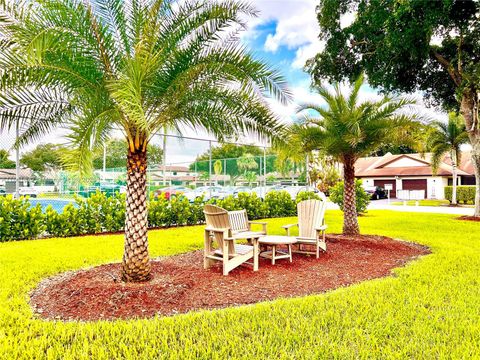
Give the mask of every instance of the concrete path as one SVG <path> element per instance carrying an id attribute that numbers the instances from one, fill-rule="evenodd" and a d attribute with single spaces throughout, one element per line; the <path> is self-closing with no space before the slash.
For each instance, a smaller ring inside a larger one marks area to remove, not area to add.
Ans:
<path id="1" fill-rule="evenodd" d="M 388 200 L 384 199 L 380 200 L 371 201 L 368 207 L 369 210 L 388 210 L 404 212 L 434 213 L 442 214 L 463 215 L 467 215 L 472 216 L 474 212 L 474 208 L 464 207 L 456 207 L 434 206 L 414 206 L 392 205 L 388 203 Z M 328 204 L 328 209 L 333 209 L 337 210 L 340 208 L 338 206 L 330 202 Z M 394 200 L 391 202 L 398 201 L 399 200 Z"/>

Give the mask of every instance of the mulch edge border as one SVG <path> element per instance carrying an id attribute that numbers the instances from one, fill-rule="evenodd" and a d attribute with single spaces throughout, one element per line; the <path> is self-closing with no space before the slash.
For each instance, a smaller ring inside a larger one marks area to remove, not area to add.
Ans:
<path id="1" fill-rule="evenodd" d="M 408 259 L 401 265 L 390 270 L 388 275 L 364 280 L 346 285 L 342 285 L 322 292 L 309 294 L 301 296 L 279 297 L 271 300 L 261 301 L 254 303 L 233 305 L 222 307 L 195 309 L 187 312 L 170 315 L 156 315 L 152 317 L 135 317 L 127 319 L 119 318 L 115 319 L 87 320 L 72 319 L 66 320 L 61 319 L 43 318 L 36 310 L 36 306 L 30 302 L 34 294 L 47 286 L 52 285 L 65 280 L 78 274 L 95 268 L 101 266 L 107 265 L 122 264 L 118 261 L 110 262 L 84 267 L 76 270 L 69 270 L 46 277 L 41 280 L 28 292 L 26 301 L 32 313 L 32 319 L 44 322 L 61 323 L 68 323 L 91 324 L 102 322 L 106 322 L 110 323 L 120 321 L 150 321 L 156 319 L 160 319 L 176 317 L 193 313 L 199 314 L 203 312 L 224 311 L 230 309 L 237 309 L 243 307 L 248 307 L 260 304 L 269 304 L 279 300 L 292 300 L 299 299 L 311 296 L 319 296 L 360 284 L 365 282 L 391 278 L 398 278 L 394 272 L 397 269 L 401 269 L 414 262 L 433 253 L 429 246 L 398 238 L 394 238 L 381 235 L 367 234 L 362 234 L 361 237 L 372 237 L 374 242 L 376 237 L 387 238 L 405 244 L 411 247 L 415 247 L 423 249 L 427 253 L 414 256 Z M 177 253 L 173 255 L 159 256 L 151 259 L 151 261 L 158 261 L 165 258 L 190 253 L 188 252 L 202 250 L 198 249 Z M 326 234 L 326 240 L 332 242 L 337 242 L 336 236 L 342 237 L 347 235 L 333 234 Z M 82 235 L 86 237 L 92 235 Z M 95 234 L 99 236 L 104 234 Z"/>

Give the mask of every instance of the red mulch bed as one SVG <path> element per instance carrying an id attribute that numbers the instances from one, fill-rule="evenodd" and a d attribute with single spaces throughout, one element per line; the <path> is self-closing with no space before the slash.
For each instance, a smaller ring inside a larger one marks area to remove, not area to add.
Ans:
<path id="1" fill-rule="evenodd" d="M 42 281 L 31 295 L 31 305 L 39 316 L 46 319 L 75 320 L 108 320 L 152 317 L 156 315 L 172 315 L 200 309 L 211 309 L 255 303 L 279 298 L 304 296 L 318 293 L 370 279 L 388 276 L 393 268 L 401 266 L 413 258 L 430 253 L 426 247 L 378 236 L 360 236 L 353 239 L 331 234 L 328 238 L 328 251 L 317 260 L 313 257 L 294 254 L 293 263 L 286 260 L 278 260 L 276 265 L 272 266 L 269 260 L 261 259 L 259 272 L 254 272 L 250 266 L 241 266 L 233 270 L 228 277 L 221 274 L 220 263 L 208 270 L 203 269 L 202 250 L 174 256 L 161 258 L 152 262 L 153 279 L 148 283 L 128 284 L 119 281 L 120 263 L 108 264 L 85 270 L 65 273 Z"/>
<path id="2" fill-rule="evenodd" d="M 467 215 L 463 216 L 462 216 L 458 218 L 458 220 L 473 221 L 479 222 L 480 221 L 480 217 L 470 216 L 465 216 Z"/>

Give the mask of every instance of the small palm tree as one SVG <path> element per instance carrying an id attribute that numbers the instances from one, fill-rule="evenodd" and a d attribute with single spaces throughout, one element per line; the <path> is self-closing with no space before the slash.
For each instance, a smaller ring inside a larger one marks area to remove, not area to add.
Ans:
<path id="1" fill-rule="evenodd" d="M 342 94 L 339 84 L 334 84 L 332 93 L 326 86 L 317 88 L 318 92 L 326 103 L 325 107 L 313 104 L 302 105 L 298 110 L 301 115 L 301 126 L 295 125 L 292 131 L 295 135 L 301 137 L 306 150 L 318 150 L 322 153 L 343 164 L 344 188 L 344 216 L 343 233 L 347 235 L 354 235 L 359 234 L 359 228 L 355 203 L 355 163 L 360 157 L 367 156 L 386 144 L 395 143 L 406 143 L 411 137 L 411 132 L 415 124 L 412 120 L 414 116 L 398 113 L 398 111 L 415 102 L 414 101 L 401 98 L 393 98 L 386 96 L 378 101 L 370 101 L 360 102 L 358 97 L 360 89 L 364 82 L 364 78 L 362 74 L 355 82 L 349 96 Z"/>
<path id="2" fill-rule="evenodd" d="M 427 144 L 428 149 L 432 152 L 432 170 L 435 175 L 443 157 L 448 153 L 450 155 L 451 161 L 453 182 L 452 197 L 452 204 L 457 205 L 457 167 L 461 160 L 461 145 L 467 143 L 469 140 L 464 121 L 461 115 L 450 112 L 448 122 L 443 122 L 437 121 L 432 123 Z"/>
<path id="3" fill-rule="evenodd" d="M 127 204 L 122 278 L 126 281 L 143 281 L 151 278 L 147 236 L 147 147 L 151 138 L 161 129 L 204 128 L 219 138 L 252 134 L 271 137 L 281 131 L 282 126 L 266 105 L 264 96 L 272 96 L 286 104 L 290 97 L 282 77 L 263 62 L 256 60 L 239 44 L 238 31 L 245 26 L 244 17 L 256 15 L 256 11 L 246 3 L 234 0 L 221 1 L 131 0 L 33 0 L 20 2 L 12 0 L 3 2 L 0 23 L 0 128 L 9 128 L 20 121 L 24 130 L 18 144 L 24 143 L 59 125 L 70 128 L 71 149 L 65 156 L 70 167 L 86 175 L 91 171 L 92 153 L 105 142 L 113 130 L 120 129 L 129 148 L 126 154 L 127 172 Z"/>

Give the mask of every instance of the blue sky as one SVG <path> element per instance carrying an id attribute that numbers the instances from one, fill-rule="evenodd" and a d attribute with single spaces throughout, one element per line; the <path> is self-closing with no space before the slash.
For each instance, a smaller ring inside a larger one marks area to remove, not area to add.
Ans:
<path id="1" fill-rule="evenodd" d="M 315 8 L 320 0 L 256 0 L 252 2 L 259 11 L 258 17 L 247 19 L 248 30 L 241 34 L 241 40 L 256 56 L 265 60 L 280 70 L 289 83 L 289 87 L 293 94 L 294 100 L 292 104 L 285 106 L 273 101 L 269 102 L 273 110 L 285 121 L 293 121 L 296 107 L 299 103 L 310 102 L 320 103 L 321 99 L 314 93 L 310 92 L 310 76 L 302 70 L 306 61 L 322 50 L 323 44 L 318 40 L 319 31 Z M 199 154 L 207 150 L 209 143 L 185 141 L 183 145 L 172 139 L 168 141 L 167 163 L 179 163 L 191 161 Z M 365 85 L 360 95 L 365 99 L 370 99 L 378 96 L 375 90 Z M 13 142 L 14 134 L 3 134 L 3 138 L 0 144 L 0 148 L 9 148 Z M 61 136 L 59 131 L 42 138 L 41 142 L 58 142 Z M 187 130 L 184 135 L 208 138 L 207 134 L 196 131 Z M 348 25 L 353 19 L 354 15 L 350 14 L 341 18 L 341 25 Z M 160 137 L 154 141 L 160 143 Z"/>

